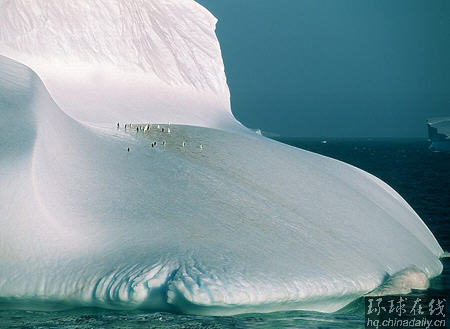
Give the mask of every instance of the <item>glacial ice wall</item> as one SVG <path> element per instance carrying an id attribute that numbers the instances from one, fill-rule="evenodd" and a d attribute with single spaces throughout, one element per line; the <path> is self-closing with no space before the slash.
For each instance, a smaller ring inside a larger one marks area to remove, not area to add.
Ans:
<path id="1" fill-rule="evenodd" d="M 190 85 L 186 81 L 175 84 L 134 65 L 118 65 L 98 58 L 85 60 L 83 75 L 78 71 L 80 60 L 61 55 L 39 58 L 39 43 L 33 46 L 35 55 L 16 47 L 17 57 L 11 55 L 0 41 L 0 251 L 0 303 L 11 307 L 42 308 L 89 306 L 124 309 L 138 308 L 214 315 L 298 309 L 330 312 L 377 288 L 389 277 L 389 287 L 395 287 L 397 279 L 401 288 L 426 287 L 426 280 L 441 273 L 442 265 L 439 259 L 443 251 L 432 234 L 413 210 L 395 191 L 375 177 L 347 164 L 248 133 L 234 120 L 228 107 L 215 107 L 224 104 L 221 91 Z M 20 1 L 2 1 L 1 6 L 9 6 L 8 17 L 20 15 L 25 22 L 33 22 L 38 12 L 48 13 L 47 1 L 32 9 Z M 165 128 L 164 133 L 154 125 L 148 132 L 115 128 L 118 116 L 126 122 L 149 119 Z M 169 9 L 186 4 L 199 12 L 197 19 L 213 19 L 193 2 L 143 1 Z M 171 134 L 167 133 L 167 118 L 158 122 L 166 112 L 158 110 L 155 104 L 183 101 L 183 113 L 165 107 L 171 117 Z M 103 1 L 76 2 L 96 12 Z M 91 80 L 89 73 L 97 67 L 101 78 L 112 76 L 112 80 Z M 54 31 L 60 41 L 67 38 L 64 30 Z M 156 86 L 154 93 L 146 94 L 149 84 Z M 167 11 L 172 14 L 182 19 L 184 13 Z M 168 26 L 164 13 L 159 24 Z M 185 47 L 196 47 L 192 38 Z M 130 1 L 129 6 L 138 5 L 140 1 Z M 213 23 L 205 33 L 213 33 Z M 16 58 L 20 63 L 2 55 Z"/>
<path id="2" fill-rule="evenodd" d="M 30 66 L 41 78 L 52 96 L 66 113 L 79 120 L 94 124 L 110 124 L 118 121 L 129 120 L 133 122 L 174 122 L 239 130 L 240 125 L 236 123 L 231 113 L 229 95 L 220 48 L 215 32 L 216 18 L 205 9 L 191 0 L 136 0 L 132 1 L 114 0 L 73 0 L 50 1 L 44 0 L 0 0 L 0 54 Z"/>

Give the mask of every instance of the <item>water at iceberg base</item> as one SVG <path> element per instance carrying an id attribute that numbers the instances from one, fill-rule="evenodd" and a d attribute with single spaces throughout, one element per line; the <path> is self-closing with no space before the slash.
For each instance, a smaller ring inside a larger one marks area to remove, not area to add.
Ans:
<path id="1" fill-rule="evenodd" d="M 334 312 L 377 288 L 386 293 L 426 288 L 430 279 L 442 273 L 442 248 L 417 214 L 393 189 L 374 176 L 342 162 L 276 142 L 252 133 L 233 118 L 219 44 L 214 32 L 216 19 L 192 0 L 96 1 L 64 0 L 52 4 L 39 0 L 29 7 L 21 0 L 0 2 L 0 214 L 0 307 L 27 310 L 69 309 L 87 307 L 125 311 L 139 310 L 202 315 L 227 315 L 295 310 Z M 123 123 L 143 124 L 154 123 L 149 132 L 124 130 Z"/>
<path id="2" fill-rule="evenodd" d="M 170 134 L 153 126 L 148 132 L 82 124 L 67 115 L 55 104 L 37 75 L 21 64 L 2 57 L 0 64 L 1 126 L 1 224 L 0 293 L 2 304 L 30 309 L 92 307 L 128 310 L 137 309 L 211 315 L 298 310 L 333 312 L 381 285 L 386 279 L 400 273 L 403 292 L 427 287 L 428 279 L 440 275 L 442 250 L 429 230 L 403 199 L 382 181 L 361 170 L 341 162 L 279 143 L 251 133 L 236 133 L 201 127 L 172 125 Z"/>

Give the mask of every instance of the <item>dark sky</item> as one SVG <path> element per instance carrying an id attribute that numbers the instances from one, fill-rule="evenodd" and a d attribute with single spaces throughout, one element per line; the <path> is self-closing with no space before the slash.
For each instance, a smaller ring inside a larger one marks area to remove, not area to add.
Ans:
<path id="1" fill-rule="evenodd" d="M 277 133 L 286 136 L 321 137 L 426 137 L 425 118 L 450 115 L 450 0 L 379 0 L 375 1 L 345 0 L 197 0 L 219 18 L 217 33 L 221 43 L 228 81 L 231 90 L 233 114 L 247 126 Z"/>

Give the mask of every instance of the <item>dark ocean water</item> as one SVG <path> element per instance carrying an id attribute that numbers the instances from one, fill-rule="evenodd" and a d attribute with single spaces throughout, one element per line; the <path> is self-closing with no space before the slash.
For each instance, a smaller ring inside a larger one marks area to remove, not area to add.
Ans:
<path id="1" fill-rule="evenodd" d="M 424 140 L 407 140 L 329 139 L 326 144 L 317 139 L 304 139 L 287 138 L 278 140 L 288 144 L 338 159 L 356 166 L 373 174 L 388 183 L 404 197 L 432 230 L 444 250 L 450 251 L 450 153 L 434 153 L 428 150 L 428 143 Z M 83 309 L 55 312 L 18 311 L 2 310 L 0 305 L 0 328 L 164 328 L 309 328 L 341 328 L 345 329 L 364 328 L 364 303 L 359 299 L 337 314 L 324 314 L 309 312 L 283 312 L 268 314 L 251 314 L 229 317 L 216 317 L 192 316 L 164 313 L 150 313 L 143 311 L 119 311 L 92 309 Z M 439 277 L 432 280 L 431 287 L 425 294 L 450 297 L 450 263 L 448 258 L 444 260 L 444 273 Z"/>

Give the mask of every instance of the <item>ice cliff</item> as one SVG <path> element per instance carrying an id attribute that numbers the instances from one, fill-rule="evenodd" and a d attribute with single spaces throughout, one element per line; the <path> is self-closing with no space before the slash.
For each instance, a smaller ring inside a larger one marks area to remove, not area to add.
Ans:
<path id="1" fill-rule="evenodd" d="M 231 113 L 229 95 L 220 48 L 215 33 L 216 18 L 192 0 L 156 0 L 110 1 L 63 0 L 59 1 L 35 0 L 0 0 L 0 54 L 16 60 L 31 67 L 42 79 L 52 96 L 65 112 L 78 120 L 91 123 L 107 124 L 125 120 L 133 121 L 170 122 L 233 129 L 239 129 Z"/>

